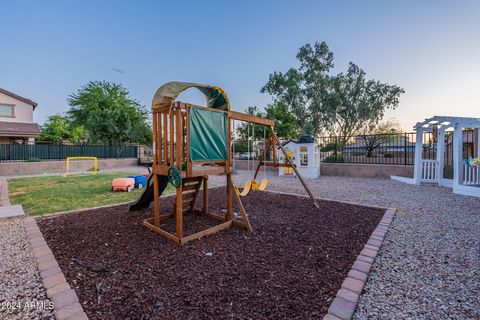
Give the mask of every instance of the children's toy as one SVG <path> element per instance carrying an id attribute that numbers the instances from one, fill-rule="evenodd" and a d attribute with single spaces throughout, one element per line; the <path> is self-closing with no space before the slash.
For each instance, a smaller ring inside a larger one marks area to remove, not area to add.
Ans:
<path id="1" fill-rule="evenodd" d="M 236 120 L 268 127 L 269 133 L 253 179 L 256 180 L 260 166 L 292 167 L 316 207 L 318 206 L 306 183 L 289 158 L 287 163 L 279 163 L 275 146 L 279 145 L 281 152 L 286 153 L 274 131 L 274 121 L 269 119 L 232 111 L 226 94 L 220 87 L 192 83 L 170 82 L 161 86 L 155 94 L 152 102 L 153 156 L 152 173 L 147 182 L 147 187 L 136 201 L 130 204 L 129 210 L 135 211 L 147 208 L 153 199 L 153 217 L 144 220 L 143 225 L 169 239 L 181 244 L 215 233 L 233 226 L 244 228 L 251 231 L 251 225 L 240 198 L 234 187 L 232 180 L 233 167 L 232 144 L 233 129 L 232 122 Z M 220 221 L 218 225 L 190 235 L 184 235 L 183 224 L 183 215 L 193 212 L 202 184 L 203 186 L 203 204 L 201 212 L 205 217 Z M 208 176 L 222 174 L 226 175 L 226 184 L 225 201 L 226 211 L 224 215 L 208 212 Z M 190 88 L 196 88 L 206 96 L 206 106 L 202 107 L 175 101 L 180 94 Z M 163 213 L 160 212 L 160 196 L 169 182 L 176 187 L 175 202 L 174 209 Z M 177 231 L 173 233 L 162 228 L 161 220 L 174 216 Z M 234 198 L 240 213 L 239 219 L 234 217 L 233 208 Z M 264 161 L 271 147 L 273 154 L 273 161 Z M 266 187 L 266 181 L 257 186 L 259 190 Z"/>
<path id="2" fill-rule="evenodd" d="M 116 178 L 112 180 L 112 191 L 122 191 L 131 192 L 132 190 L 135 186 L 135 179 L 131 178 Z"/>
<path id="3" fill-rule="evenodd" d="M 148 174 L 147 177 L 144 175 L 140 175 L 138 176 L 130 176 L 127 178 L 133 178 L 135 182 L 135 188 L 139 188 L 140 189 L 147 185 L 147 180 Z"/>
<path id="4" fill-rule="evenodd" d="M 480 160 L 477 158 L 472 158 L 470 155 L 466 161 L 467 166 L 470 167 L 480 167 Z"/>

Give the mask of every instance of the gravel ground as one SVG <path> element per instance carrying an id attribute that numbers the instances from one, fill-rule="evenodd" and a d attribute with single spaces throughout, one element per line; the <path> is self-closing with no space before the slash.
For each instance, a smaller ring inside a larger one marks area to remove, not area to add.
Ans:
<path id="1" fill-rule="evenodd" d="M 53 311 L 42 308 L 43 305 L 49 306 L 50 300 L 46 298 L 45 292 L 42 285 L 40 276 L 35 263 L 31 248 L 24 230 L 22 219 L 12 219 L 0 220 L 0 298 L 0 319 L 53 319 Z"/>
<path id="2" fill-rule="evenodd" d="M 366 179 L 325 176 L 308 182 L 315 196 L 365 204 L 395 207 L 398 211 L 375 263 L 361 298 L 354 319 L 480 319 L 480 199 L 452 194 L 451 189 L 433 186 L 418 186 L 408 185 L 386 179 Z M 280 178 L 269 174 L 269 190 L 306 194 L 300 183 L 296 178 Z M 243 170 L 233 180 L 239 185 L 252 175 Z M 225 177 L 220 176 L 212 176 L 211 181 L 216 184 L 224 184 Z"/>

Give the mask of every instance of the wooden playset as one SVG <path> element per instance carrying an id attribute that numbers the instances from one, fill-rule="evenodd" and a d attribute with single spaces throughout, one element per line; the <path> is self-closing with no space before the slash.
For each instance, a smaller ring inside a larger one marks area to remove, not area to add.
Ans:
<path id="1" fill-rule="evenodd" d="M 255 180 L 261 166 L 287 166 L 294 170 L 315 206 L 317 205 L 308 187 L 286 153 L 274 131 L 274 121 L 272 120 L 232 111 L 226 93 L 219 87 L 191 83 L 169 82 L 160 87 L 153 98 L 152 107 L 152 120 L 154 148 L 152 172 L 146 188 L 138 200 L 130 205 L 130 210 L 137 210 L 148 207 L 153 198 L 153 217 L 143 221 L 144 226 L 180 244 L 235 226 L 252 231 L 248 216 L 243 207 L 240 196 L 242 192 L 232 184 L 232 121 L 236 120 L 269 127 L 270 131 L 251 184 L 256 185 L 258 190 L 265 190 L 266 182 L 258 184 Z M 183 235 L 183 215 L 192 213 L 203 184 L 203 204 L 201 212 L 205 216 L 222 222 L 218 225 L 190 235 Z M 225 174 L 227 187 L 225 197 L 226 211 L 225 216 L 209 212 L 208 203 L 208 175 Z M 188 88 L 198 88 L 206 97 L 206 106 L 199 106 L 175 101 L 179 94 Z M 171 213 L 160 213 L 160 196 L 169 182 L 176 187 L 175 205 Z M 167 231 L 161 227 L 162 220 L 175 216 L 176 230 L 175 234 Z M 285 155 L 288 163 L 277 162 L 277 145 Z M 238 207 L 240 218 L 234 218 L 233 205 L 234 198 Z M 273 161 L 265 161 L 265 156 L 271 148 L 273 153 Z"/>

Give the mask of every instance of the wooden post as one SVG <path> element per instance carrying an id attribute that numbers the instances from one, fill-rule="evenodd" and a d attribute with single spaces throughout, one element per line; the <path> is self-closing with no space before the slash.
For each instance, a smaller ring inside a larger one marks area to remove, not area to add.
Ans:
<path id="1" fill-rule="evenodd" d="M 153 150 L 154 153 L 153 158 L 153 163 L 154 165 L 158 164 L 158 158 L 159 156 L 158 151 L 157 132 L 157 121 L 158 113 L 155 111 L 153 111 L 152 118 L 152 130 Z"/>
<path id="2" fill-rule="evenodd" d="M 208 176 L 204 176 L 206 177 L 203 177 L 203 208 L 202 212 L 205 216 L 208 212 Z"/>
<path id="3" fill-rule="evenodd" d="M 274 132 L 272 131 L 274 139 L 280 148 L 286 159 L 293 169 L 295 173 L 301 182 L 304 188 L 308 194 L 317 209 L 319 207 L 315 199 L 308 186 L 295 166 L 290 158 L 287 154 L 283 146 Z"/>
<path id="4" fill-rule="evenodd" d="M 228 221 L 233 219 L 233 196 L 232 189 L 233 191 L 233 186 L 231 178 L 231 172 L 230 167 L 232 160 L 231 147 L 231 119 L 227 114 L 227 160 L 225 163 L 226 167 L 227 185 L 227 203 L 225 219 Z"/>
<path id="5" fill-rule="evenodd" d="M 175 143 L 172 141 L 175 145 L 175 152 L 176 150 L 175 158 L 176 166 L 178 170 L 182 171 L 183 153 L 183 139 L 182 116 L 181 108 L 177 107 L 175 111 L 175 131 L 176 135 L 175 139 Z M 182 192 L 182 184 L 181 184 L 176 190 L 176 230 L 177 236 L 180 242 L 183 236 L 183 215 Z M 173 166 L 173 162 L 171 165 Z"/>
<path id="6" fill-rule="evenodd" d="M 156 227 L 160 227 L 160 217 L 159 198 L 159 193 L 158 176 L 154 171 L 153 174 L 154 191 L 154 224 Z"/>
<path id="7" fill-rule="evenodd" d="M 422 169 L 423 171 L 422 164 L 423 142 L 423 130 L 420 126 L 416 131 L 416 140 L 415 151 L 414 172 L 414 178 L 415 184 L 419 185 L 421 183 L 422 175 Z"/>
<path id="8" fill-rule="evenodd" d="M 163 145 L 164 161 L 163 165 L 167 167 L 168 157 L 168 113 L 163 113 Z M 160 143 L 162 142 L 161 140 Z"/>

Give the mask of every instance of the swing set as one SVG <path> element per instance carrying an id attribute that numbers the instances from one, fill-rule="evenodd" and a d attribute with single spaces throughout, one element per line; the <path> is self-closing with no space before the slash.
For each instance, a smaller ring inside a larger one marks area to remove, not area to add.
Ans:
<path id="1" fill-rule="evenodd" d="M 263 191 L 267 189 L 268 184 L 268 180 L 266 178 L 266 167 L 264 164 L 264 171 L 263 178 L 259 184 L 256 179 L 258 172 L 256 172 L 253 180 L 247 180 L 244 185 L 242 191 L 240 191 L 239 187 L 235 185 L 235 192 L 240 196 L 245 196 L 249 195 L 251 190 Z M 249 124 L 247 124 L 247 139 L 248 165 L 247 170 L 250 171 L 250 162 L 251 156 L 250 149 Z M 263 129 L 264 141 L 264 147 L 266 147 L 266 128 L 264 125 Z M 254 137 L 254 124 L 252 124 L 252 137 Z M 265 158 L 267 154 L 265 151 L 264 156 Z M 235 121 L 233 126 L 235 129 Z M 252 150 L 253 148 L 253 140 L 252 142 Z M 232 145 L 235 146 L 235 144 Z"/>
<path id="2" fill-rule="evenodd" d="M 152 171 L 145 189 L 138 199 L 129 205 L 129 210 L 134 211 L 147 208 L 153 200 L 153 217 L 143 220 L 144 226 L 180 244 L 235 226 L 253 231 L 240 197 L 249 193 L 251 189 L 266 190 L 268 182 L 265 178 L 259 184 L 256 180 L 261 166 L 292 167 L 315 206 L 318 207 L 311 192 L 285 151 L 274 131 L 274 121 L 272 120 L 232 111 L 226 93 L 219 87 L 201 84 L 178 82 L 170 82 L 161 86 L 156 92 L 152 101 L 153 159 Z M 235 120 L 268 127 L 270 131 L 252 181 L 240 192 L 232 181 L 233 166 L 232 153 L 232 124 Z M 208 206 L 208 175 L 225 174 L 227 183 L 226 194 L 226 213 L 222 215 L 210 212 Z M 220 224 L 190 235 L 184 235 L 183 220 L 184 214 L 193 214 L 196 202 L 202 186 L 203 198 L 202 215 L 209 218 L 220 221 Z M 206 96 L 206 106 L 199 106 L 176 101 L 178 95 L 189 88 L 196 88 Z M 160 213 L 161 194 L 169 183 L 176 187 L 174 208 L 169 212 Z M 175 217 L 175 233 L 169 232 L 162 227 L 163 220 Z M 277 145 L 286 157 L 288 163 L 278 163 L 277 158 Z M 240 212 L 239 217 L 234 217 L 233 210 L 234 198 Z M 273 161 L 265 161 L 268 152 L 271 147 L 273 151 Z"/>

